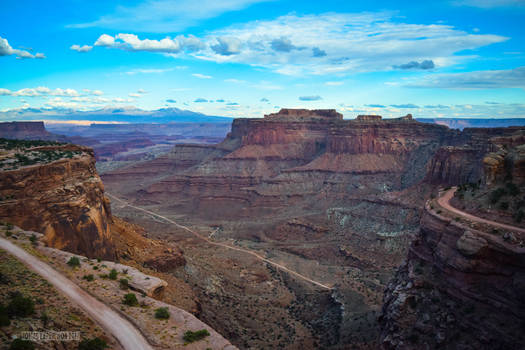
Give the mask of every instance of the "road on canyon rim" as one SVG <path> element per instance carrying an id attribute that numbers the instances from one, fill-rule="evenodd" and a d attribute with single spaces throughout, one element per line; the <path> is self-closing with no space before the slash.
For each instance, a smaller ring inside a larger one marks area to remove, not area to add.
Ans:
<path id="1" fill-rule="evenodd" d="M 0 247 L 12 255 L 46 280 L 73 302 L 81 308 L 94 320 L 103 328 L 114 336 L 124 349 L 129 350 L 154 350 L 138 329 L 112 309 L 89 294 L 73 282 L 47 264 L 6 239 L 0 237 Z"/>
<path id="2" fill-rule="evenodd" d="M 501 223 L 494 221 L 478 217 L 460 210 L 454 207 L 450 203 L 450 201 L 453 197 L 457 189 L 458 188 L 454 187 L 445 192 L 442 196 L 438 198 L 438 204 L 445 209 L 455 214 L 463 217 L 469 220 L 474 222 L 487 224 L 505 229 L 522 233 L 525 233 L 525 229 L 518 227 Z"/>

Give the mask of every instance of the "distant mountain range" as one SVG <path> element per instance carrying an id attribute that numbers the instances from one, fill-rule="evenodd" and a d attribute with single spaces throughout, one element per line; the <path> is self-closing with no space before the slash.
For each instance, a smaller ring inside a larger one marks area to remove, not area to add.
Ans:
<path id="1" fill-rule="evenodd" d="M 156 123 L 154 124 L 173 123 L 231 123 L 234 118 L 221 116 L 211 116 L 196 112 L 174 108 L 163 108 L 150 111 L 144 110 L 134 107 L 124 107 L 120 108 L 112 107 L 108 107 L 97 110 L 91 111 L 80 111 L 72 109 L 60 108 L 33 108 L 15 109 L 3 112 L 0 112 L 0 121 L 44 120 L 63 121 L 77 120 L 82 121 L 131 123 L 143 124 Z M 494 118 L 490 119 L 451 118 L 416 118 L 416 120 L 423 122 L 445 125 L 451 128 L 458 129 L 462 129 L 470 127 L 494 127 L 525 126 L 525 118 L 510 118 L 502 119 Z M 346 119 L 353 119 L 346 116 Z"/>
<path id="2" fill-rule="evenodd" d="M 107 108 L 91 111 L 80 111 L 72 109 L 56 108 L 47 109 L 45 108 L 28 108 L 11 110 L 4 112 L 0 112 L 0 121 L 23 120 L 53 120 L 57 121 L 80 120 L 85 120 L 105 122 L 144 123 L 159 123 L 182 122 L 209 123 L 230 123 L 234 118 L 215 116 L 211 116 L 196 112 L 174 108 L 163 108 L 156 110 L 148 111 L 133 107 L 125 107 L 123 108 Z"/>

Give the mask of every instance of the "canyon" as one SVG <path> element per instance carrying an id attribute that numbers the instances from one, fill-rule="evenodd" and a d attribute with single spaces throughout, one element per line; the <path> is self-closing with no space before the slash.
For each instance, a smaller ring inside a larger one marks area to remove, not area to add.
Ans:
<path id="1" fill-rule="evenodd" d="M 201 317 L 239 346 L 263 348 L 274 346 L 293 348 L 305 346 L 306 338 L 323 348 L 344 348 L 347 343 L 363 348 L 375 348 L 380 331 L 376 321 L 380 312 L 384 290 L 395 269 L 404 261 L 411 241 L 418 236 L 425 200 L 440 186 L 479 181 L 484 174 L 483 158 L 496 147 L 489 141 L 495 136 L 504 137 L 517 132 L 520 128 L 475 129 L 456 130 L 440 125 L 419 122 L 410 115 L 396 119 L 383 119 L 379 116 L 359 116 L 353 120 L 346 120 L 334 110 L 284 110 L 261 118 L 234 119 L 230 132 L 222 142 L 214 145 L 180 144 L 157 158 L 103 173 L 102 177 L 110 193 L 183 225 L 189 226 L 218 242 L 251 249 L 274 261 L 333 288 L 332 292 L 303 293 L 308 284 L 269 266 L 256 266 L 257 262 L 248 256 L 228 253 L 191 238 L 183 230 L 123 206 L 114 206 L 120 215 L 151 229 L 159 239 L 177 242 L 191 259 L 184 272 L 176 275 L 192 286 L 202 305 Z M 286 341 L 267 332 L 278 319 L 303 331 L 301 338 L 289 333 Z M 277 316 L 274 308 L 260 307 L 253 301 L 267 299 L 286 300 Z M 232 315 L 223 313 L 224 302 L 234 300 L 239 306 Z M 261 287 L 268 281 L 277 282 L 278 288 L 270 292 Z M 218 280 L 205 279 L 210 274 L 218 275 Z M 221 271 L 225 268 L 232 270 L 227 275 Z M 251 317 L 256 323 L 247 322 Z"/>
<path id="2" fill-rule="evenodd" d="M 169 282 L 163 299 L 194 314 L 240 348 L 311 348 L 414 349 L 423 343 L 450 348 L 459 345 L 467 349 L 494 346 L 498 337 L 507 337 L 507 348 L 520 341 L 518 327 L 523 304 L 517 292 L 523 271 L 518 235 L 491 236 L 490 230 L 438 212 L 439 187 L 461 186 L 451 204 L 472 214 L 505 218 L 513 225 L 520 208 L 508 189 L 500 201 L 511 202 L 507 211 L 478 203 L 489 203 L 492 192 L 511 181 L 523 194 L 523 127 L 449 129 L 446 125 L 419 122 L 410 115 L 388 120 L 375 115 L 361 115 L 350 121 L 334 110 L 284 109 L 261 118 L 234 119 L 230 131 L 220 143 L 209 137 L 180 139 L 148 158 L 110 152 L 99 157 L 108 166 L 99 167 L 103 185 L 94 166 L 93 152 L 86 147 L 67 145 L 39 145 L 28 153 L 43 151 L 63 152 L 66 158 L 34 167 L 0 159 L 10 182 L 1 190 L 0 216 L 33 231 L 48 229 L 44 237 L 49 245 L 94 257 L 111 255 L 130 266 L 139 267 Z M 27 210 L 73 218 L 73 227 L 50 219 L 39 227 Z M 15 185 L 34 175 L 46 187 Z M 120 139 L 136 140 L 134 126 L 127 126 Z M 493 315 L 497 305 L 504 305 L 515 316 Z M 16 207 L 14 201 L 21 198 L 31 204 L 31 197 L 40 198 L 26 208 Z M 69 211 L 42 199 L 56 197 Z M 90 231 L 99 233 L 84 244 L 81 236 Z M 75 205 L 88 209 L 87 219 L 75 209 Z M 58 174 L 76 179 L 76 189 Z M 5 153 L 4 159 L 21 159 Z M 38 173 L 53 180 L 40 180 Z"/>

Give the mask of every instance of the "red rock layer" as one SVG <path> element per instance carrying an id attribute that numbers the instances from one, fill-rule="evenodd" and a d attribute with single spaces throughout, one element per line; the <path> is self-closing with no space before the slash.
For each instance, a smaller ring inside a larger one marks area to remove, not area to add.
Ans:
<path id="1" fill-rule="evenodd" d="M 38 164 L 0 172 L 0 196 L 4 199 L 0 203 L 0 220 L 14 224 L 24 229 L 43 233 L 47 244 L 52 247 L 86 255 L 92 257 L 111 259 L 115 257 L 114 247 L 109 229 L 111 215 L 109 202 L 104 195 L 104 187 L 96 171 L 93 151 L 88 148 L 70 145 L 44 147 L 48 149 L 83 152 L 70 159 L 61 159 L 45 164 Z"/>

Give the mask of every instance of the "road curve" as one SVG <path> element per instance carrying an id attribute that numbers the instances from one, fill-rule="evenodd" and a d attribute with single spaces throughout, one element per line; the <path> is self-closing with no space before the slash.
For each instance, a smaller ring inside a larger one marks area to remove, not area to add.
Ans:
<path id="1" fill-rule="evenodd" d="M 124 349 L 129 350 L 151 350 L 153 349 L 140 332 L 127 320 L 122 317 L 108 306 L 93 297 L 83 290 L 73 282 L 55 270 L 50 266 L 9 241 L 0 237 L 0 247 L 8 252 L 44 278 L 68 298 L 79 306 L 94 320 L 107 331 L 115 337 Z"/>
<path id="2" fill-rule="evenodd" d="M 278 263 L 272 261 L 262 256 L 251 250 L 213 241 L 186 226 L 180 224 L 166 217 L 140 207 L 131 204 L 105 191 L 105 194 L 123 204 L 124 205 L 146 213 L 152 216 L 160 218 L 192 234 L 198 238 L 214 246 L 218 246 L 252 255 L 252 256 L 279 269 L 287 272 L 294 276 L 313 284 L 324 289 L 331 290 L 332 288 L 317 281 L 311 279 Z"/>
<path id="3" fill-rule="evenodd" d="M 451 212 L 467 219 L 474 222 L 482 223 L 487 224 L 505 229 L 522 233 L 525 233 L 525 229 L 518 227 L 501 223 L 494 221 L 481 218 L 465 212 L 458 209 L 454 207 L 449 203 L 457 189 L 458 188 L 454 187 L 445 192 L 443 195 L 438 198 L 438 204 L 445 209 Z"/>

